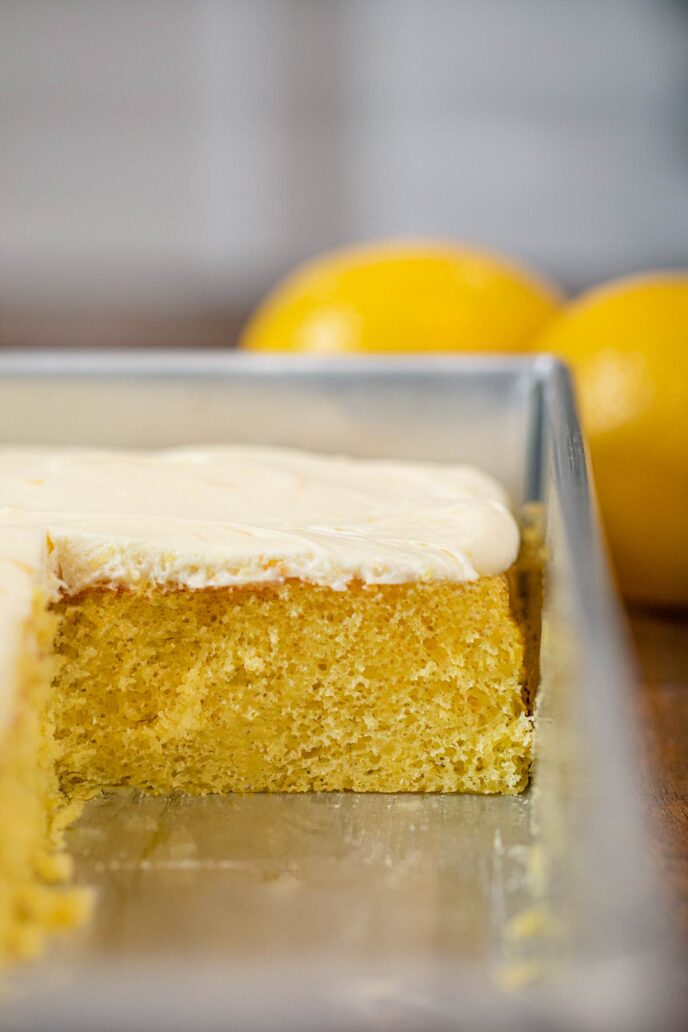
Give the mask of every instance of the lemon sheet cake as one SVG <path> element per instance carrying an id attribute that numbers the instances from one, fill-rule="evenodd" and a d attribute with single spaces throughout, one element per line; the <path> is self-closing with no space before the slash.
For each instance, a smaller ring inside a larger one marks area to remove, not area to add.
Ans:
<path id="1" fill-rule="evenodd" d="M 471 467 L 352 459 L 257 447 L 220 446 L 145 453 L 23 448 L 0 449 L 0 816 L 6 829 L 0 853 L 0 953 L 17 952 L 18 927 L 26 939 L 41 925 L 68 924 L 82 905 L 62 889 L 32 897 L 32 889 L 62 872 L 59 837 L 67 803 L 109 787 L 128 786 L 152 793 L 346 790 L 365 791 L 518 793 L 528 781 L 532 728 L 524 659 L 527 637 L 518 573 L 519 531 L 504 491 L 493 479 Z"/>

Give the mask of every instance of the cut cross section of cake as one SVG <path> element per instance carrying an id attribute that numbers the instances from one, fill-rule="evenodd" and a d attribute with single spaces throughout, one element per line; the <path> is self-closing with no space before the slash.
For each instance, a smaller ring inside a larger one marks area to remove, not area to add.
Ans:
<path id="1" fill-rule="evenodd" d="M 524 659 L 530 638 L 519 530 L 502 488 L 487 475 L 467 466 L 351 459 L 260 447 L 220 446 L 150 452 L 0 448 L 0 815 L 5 829 L 0 855 L 0 955 L 16 929 L 16 914 L 27 909 L 27 886 L 55 847 L 63 802 L 119 785 L 154 793 L 354 791 L 518 793 L 527 785 L 531 750 L 530 672 Z M 69 908 L 64 898 L 43 909 L 56 924 Z"/>

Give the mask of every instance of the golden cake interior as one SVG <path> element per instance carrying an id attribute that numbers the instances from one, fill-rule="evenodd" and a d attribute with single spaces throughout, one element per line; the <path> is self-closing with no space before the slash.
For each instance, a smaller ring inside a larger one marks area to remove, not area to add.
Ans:
<path id="1" fill-rule="evenodd" d="M 128 786 L 150 793 L 357 791 L 519 793 L 528 784 L 533 724 L 530 701 L 536 669 L 539 570 L 527 546 L 509 573 L 465 583 L 434 582 L 368 586 L 354 582 L 342 591 L 293 580 L 278 585 L 178 590 L 93 588 L 45 607 L 38 601 L 26 633 L 16 717 L 5 733 L 0 766 L 0 824 L 13 832 L 0 838 L 0 960 L 36 953 L 48 932 L 80 922 L 89 909 L 86 894 L 59 886 L 69 873 L 69 863 L 61 848 L 61 830 L 76 814 L 77 801 L 111 787 Z"/>
<path id="2" fill-rule="evenodd" d="M 442 583 L 364 586 L 354 584 L 344 592 L 294 581 L 278 586 L 164 592 L 91 590 L 61 604 L 56 650 L 62 662 L 55 680 L 54 707 L 60 781 L 66 789 L 128 785 L 151 793 L 322 790 L 519 792 L 527 781 L 530 724 L 523 692 L 523 639 L 510 610 L 508 579 L 501 576 L 461 585 Z"/>

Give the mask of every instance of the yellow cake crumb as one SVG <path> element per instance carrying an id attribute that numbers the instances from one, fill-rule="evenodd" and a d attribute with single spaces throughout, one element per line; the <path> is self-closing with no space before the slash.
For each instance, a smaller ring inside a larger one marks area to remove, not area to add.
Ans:
<path id="1" fill-rule="evenodd" d="M 152 793 L 321 790 L 517 793 L 527 785 L 532 727 L 524 690 L 524 634 L 513 615 L 507 576 L 502 575 L 462 584 L 442 582 L 365 586 L 355 583 L 342 591 L 291 580 L 280 586 L 170 591 L 93 589 L 57 604 L 60 621 L 55 647 L 61 661 L 55 680 L 54 705 L 60 782 L 67 791 L 126 785 Z"/>

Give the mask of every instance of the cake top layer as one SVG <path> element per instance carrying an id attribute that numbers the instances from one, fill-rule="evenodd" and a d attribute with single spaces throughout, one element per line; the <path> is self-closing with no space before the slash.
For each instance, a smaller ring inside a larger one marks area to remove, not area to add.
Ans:
<path id="1" fill-rule="evenodd" d="M 353 579 L 372 584 L 444 579 L 460 582 L 502 572 L 515 561 L 520 537 L 503 488 L 489 476 L 469 466 L 353 459 L 262 447 L 215 446 L 150 452 L 12 447 L 0 449 L 0 554 L 12 535 L 10 528 L 31 528 L 45 533 L 46 565 L 68 595 L 93 586 L 131 587 L 149 583 L 157 586 L 198 588 L 273 582 L 292 577 L 340 589 Z"/>

